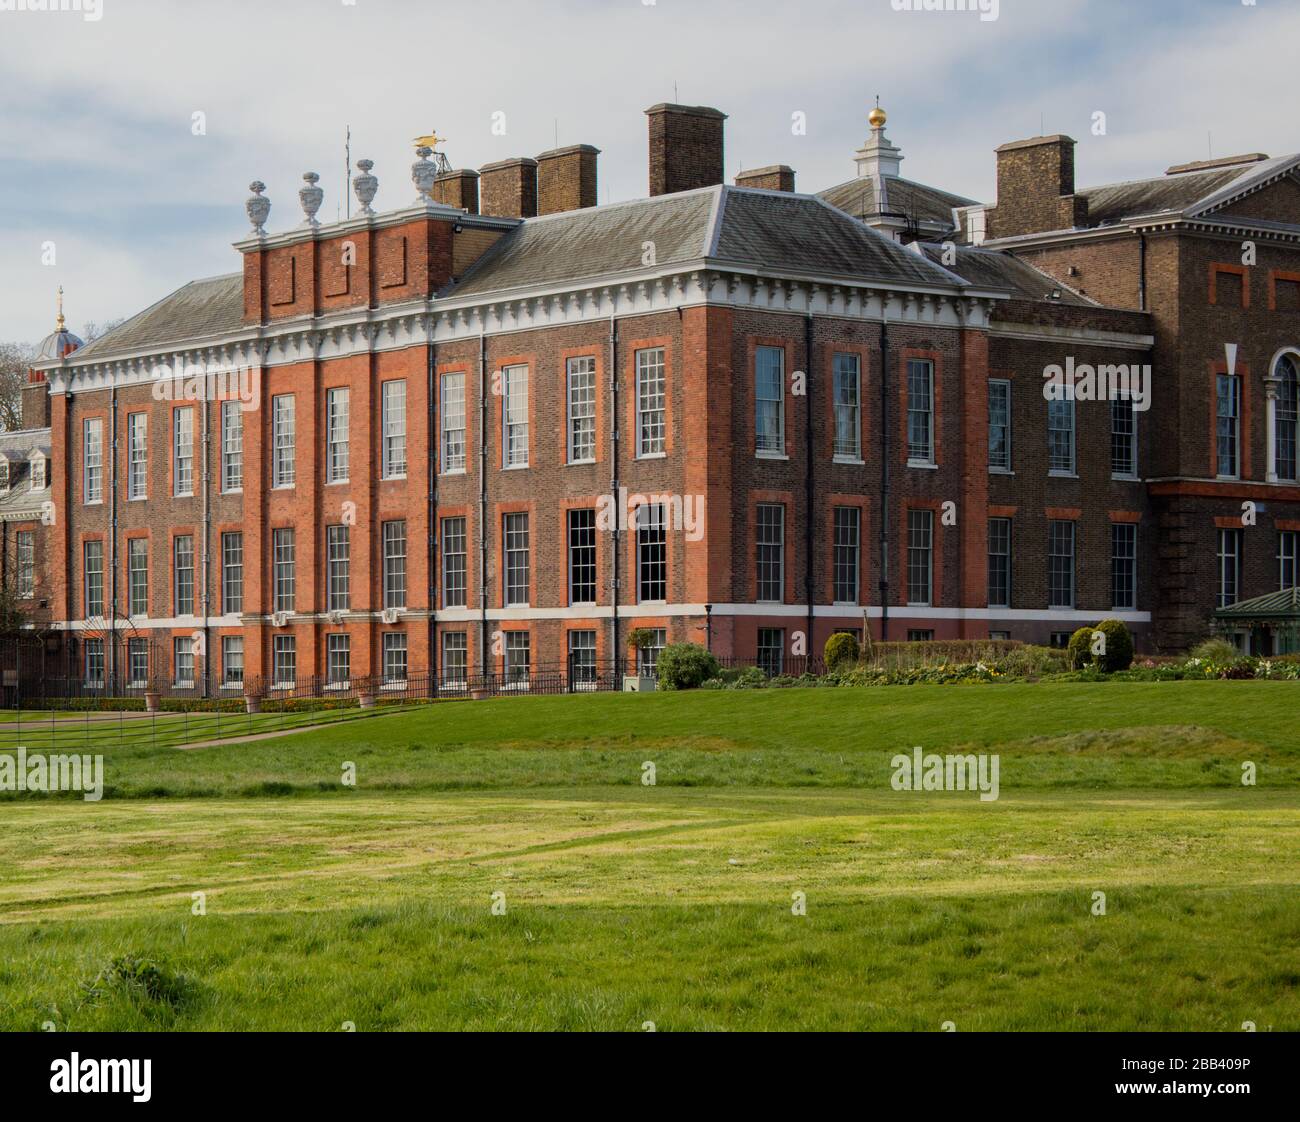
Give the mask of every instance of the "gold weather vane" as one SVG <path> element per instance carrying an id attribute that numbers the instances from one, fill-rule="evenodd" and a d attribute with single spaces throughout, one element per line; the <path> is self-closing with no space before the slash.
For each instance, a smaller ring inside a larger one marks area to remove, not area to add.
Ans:
<path id="1" fill-rule="evenodd" d="M 436 149 L 438 144 L 445 143 L 447 138 L 438 136 L 435 131 L 428 135 L 415 138 L 413 142 L 416 147 L 428 147 L 432 149 Z"/>

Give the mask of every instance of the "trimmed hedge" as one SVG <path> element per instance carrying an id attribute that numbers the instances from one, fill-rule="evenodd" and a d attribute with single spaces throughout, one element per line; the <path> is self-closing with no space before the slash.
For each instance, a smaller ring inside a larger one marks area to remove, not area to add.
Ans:
<path id="1" fill-rule="evenodd" d="M 689 643 L 674 643 L 663 647 L 657 662 L 657 686 L 663 690 L 685 690 L 698 688 L 707 681 L 719 676 L 721 668 L 717 658 L 702 646 Z"/>

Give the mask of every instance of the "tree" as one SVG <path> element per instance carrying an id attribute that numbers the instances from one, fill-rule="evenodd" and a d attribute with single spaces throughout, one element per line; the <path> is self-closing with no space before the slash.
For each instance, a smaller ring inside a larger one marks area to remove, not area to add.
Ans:
<path id="1" fill-rule="evenodd" d="M 92 320 L 86 321 L 81 336 L 83 342 L 87 344 L 110 333 L 126 322 L 125 316 L 108 321 L 101 325 L 96 321 Z"/>
<path id="2" fill-rule="evenodd" d="M 18 429 L 22 422 L 21 391 L 27 380 L 27 375 L 34 357 L 34 348 L 27 344 L 12 342 L 0 342 L 0 427 L 7 431 Z"/>

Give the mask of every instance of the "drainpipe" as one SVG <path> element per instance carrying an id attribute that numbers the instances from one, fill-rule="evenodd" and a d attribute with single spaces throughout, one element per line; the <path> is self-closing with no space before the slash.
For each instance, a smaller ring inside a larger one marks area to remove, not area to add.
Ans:
<path id="1" fill-rule="evenodd" d="M 438 676 L 436 573 L 438 549 L 437 496 L 438 465 L 440 454 L 440 435 L 436 427 L 437 409 L 435 398 L 436 374 L 434 335 L 434 316 L 429 317 L 429 329 L 427 351 L 427 375 L 426 380 L 428 463 L 427 555 L 428 653 L 428 664 L 433 684 Z"/>
<path id="2" fill-rule="evenodd" d="M 881 642 L 887 642 L 889 637 L 889 589 L 890 583 L 889 540 L 892 444 L 888 386 L 889 343 L 888 342 L 887 306 L 882 312 L 880 344 L 880 404 L 882 435 L 881 491 L 879 544 L 880 554 L 880 577 L 879 586 L 881 609 Z"/>
<path id="3" fill-rule="evenodd" d="M 1145 312 L 1147 308 L 1147 243 L 1145 233 L 1139 233 L 1139 310 Z"/>
<path id="4" fill-rule="evenodd" d="M 201 695 L 206 698 L 210 695 L 211 671 L 213 660 L 211 626 L 212 563 L 211 554 L 211 523 L 212 519 L 211 488 L 211 407 L 214 388 L 211 372 L 205 372 L 205 393 L 202 401 L 203 491 L 203 635 L 204 669 Z"/>
<path id="5" fill-rule="evenodd" d="M 479 365 L 480 400 L 479 435 L 480 483 L 479 507 L 479 554 L 480 644 L 480 673 L 486 677 L 488 670 L 488 649 L 489 635 L 487 578 L 488 558 L 487 516 L 488 506 L 486 473 L 488 464 L 487 456 L 488 404 L 486 349 L 486 335 L 480 330 Z"/>
<path id="6" fill-rule="evenodd" d="M 110 607 L 108 684 L 111 692 L 116 693 L 118 672 L 117 667 L 116 622 L 118 611 L 118 482 L 119 478 L 118 461 L 118 396 L 115 382 L 110 397 L 110 444 L 112 460 L 110 499 L 110 562 L 111 588 Z"/>
<path id="7" fill-rule="evenodd" d="M 611 620 L 611 657 L 615 662 L 618 674 L 622 672 L 620 647 L 619 604 L 620 582 L 620 525 L 622 509 L 619 499 L 620 480 L 619 469 L 619 452 L 620 446 L 617 353 L 618 325 L 615 312 L 611 310 L 609 336 L 609 376 L 611 411 L 610 434 L 612 507 L 614 512 L 613 523 L 610 531 L 612 547 Z"/>
<path id="8" fill-rule="evenodd" d="M 815 460 L 813 446 L 813 382 L 812 371 L 814 359 L 813 348 L 814 324 L 813 316 L 810 311 L 805 317 L 805 382 L 804 386 L 805 428 L 805 474 L 806 478 L 805 497 L 806 504 L 805 523 L 805 585 L 807 604 L 807 650 L 811 653 L 814 648 L 814 608 L 815 600 L 814 557 L 815 489 L 814 470 Z"/>

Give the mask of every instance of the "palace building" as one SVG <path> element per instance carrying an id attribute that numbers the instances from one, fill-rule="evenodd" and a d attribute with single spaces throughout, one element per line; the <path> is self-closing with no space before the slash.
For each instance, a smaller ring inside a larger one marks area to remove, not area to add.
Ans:
<path id="1" fill-rule="evenodd" d="M 585 144 L 459 171 L 421 147 L 404 204 L 377 211 L 374 165 L 361 161 L 354 218 L 324 225 L 315 174 L 298 191 L 304 217 L 269 233 L 266 187 L 254 182 L 237 272 L 192 282 L 85 346 L 58 321 L 23 392 L 23 430 L 0 435 L 0 541 L 4 570 L 37 625 L 71 650 L 87 681 L 217 692 L 259 683 L 497 672 L 522 679 L 539 666 L 595 667 L 629 655 L 628 634 L 648 638 L 643 664 L 667 642 L 692 641 L 777 671 L 842 629 L 888 640 L 1003 637 L 1049 644 L 1107 616 L 1125 620 L 1143 651 L 1180 651 L 1220 625 L 1257 651 L 1279 642 L 1266 626 L 1233 626 L 1227 608 L 1295 586 L 1300 497 L 1296 434 L 1300 357 L 1300 157 L 1249 156 L 1178 166 L 1147 180 L 1078 189 L 1070 137 L 1033 137 L 997 149 L 997 201 L 988 205 L 905 179 L 878 107 L 851 179 L 817 194 L 797 194 L 791 168 L 774 164 L 723 183 L 723 113 L 666 103 L 649 109 L 649 197 L 597 206 L 597 149 Z M 1102 386 L 1119 366 L 1149 376 L 1148 399 L 1074 391 L 1085 370 Z M 1045 371 L 1073 374 L 1049 395 Z"/>

